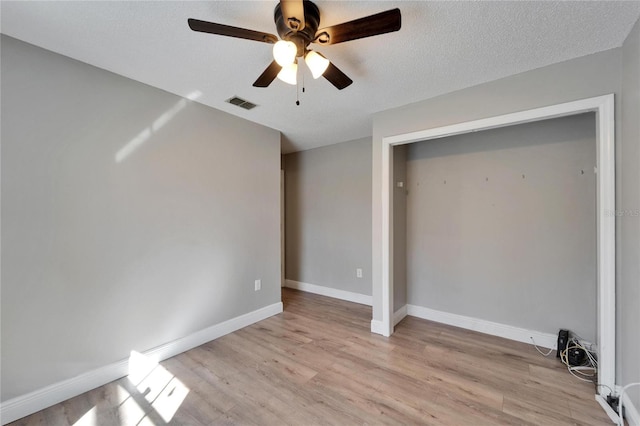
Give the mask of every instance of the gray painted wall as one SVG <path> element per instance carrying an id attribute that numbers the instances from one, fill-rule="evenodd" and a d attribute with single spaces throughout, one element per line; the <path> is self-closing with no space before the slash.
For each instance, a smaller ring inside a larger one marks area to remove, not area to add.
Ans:
<path id="1" fill-rule="evenodd" d="M 394 293 L 393 297 L 394 305 L 394 312 L 407 304 L 407 262 L 406 252 L 407 246 L 406 242 L 407 228 L 407 145 L 393 147 L 393 173 L 394 177 L 393 192 L 393 215 L 394 225 L 393 230 L 394 254 L 395 252 L 393 269 L 394 279 Z M 403 182 L 403 187 L 398 187 L 398 182 Z"/>
<path id="2" fill-rule="evenodd" d="M 343 143 L 290 154 L 283 156 L 283 167 L 285 171 L 286 278 L 292 280 L 371 296 L 371 185 L 371 138 L 366 138 Z M 356 268 L 363 268 L 363 278 L 356 278 Z"/>
<path id="3" fill-rule="evenodd" d="M 408 145 L 407 174 L 407 295 L 409 304 L 554 334 L 561 328 L 570 329 L 589 341 L 596 342 L 596 177 L 594 171 L 596 160 L 595 114 L 577 116 L 474 133 L 417 143 Z"/>
<path id="4" fill-rule="evenodd" d="M 279 194 L 280 137 L 278 132 L 2 35 L 1 43 L 2 136 L 2 401 L 128 357 L 131 350 L 144 351 L 237 316 L 280 301 Z M 139 135 L 141 145 L 118 163 L 117 153 Z M 262 292 L 254 292 L 254 279 L 262 278 Z"/>
<path id="5" fill-rule="evenodd" d="M 619 368 L 621 372 L 621 385 L 633 382 L 640 382 L 640 228 L 640 20 L 638 20 L 623 46 L 622 73 L 622 142 L 618 149 L 621 151 L 621 180 L 620 178 L 621 194 L 618 221 L 620 250 L 618 255 L 619 267 L 619 276 L 617 284 L 618 316 Z M 629 390 L 636 408 L 640 410 L 640 389 L 636 387 Z"/>

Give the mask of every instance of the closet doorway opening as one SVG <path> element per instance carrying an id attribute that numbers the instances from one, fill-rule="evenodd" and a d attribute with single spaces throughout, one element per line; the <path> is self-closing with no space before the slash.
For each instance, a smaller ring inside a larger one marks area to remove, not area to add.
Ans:
<path id="1" fill-rule="evenodd" d="M 596 128 L 596 207 L 597 271 L 597 321 L 596 330 L 599 355 L 598 392 L 602 395 L 608 395 L 615 386 L 615 213 L 615 170 L 615 153 L 614 94 L 592 98 L 451 125 L 382 138 L 382 160 L 381 164 L 382 188 L 382 334 L 389 336 L 393 333 L 394 320 L 393 279 L 393 146 L 406 144 L 491 129 L 575 115 L 591 112 L 595 112 Z"/>

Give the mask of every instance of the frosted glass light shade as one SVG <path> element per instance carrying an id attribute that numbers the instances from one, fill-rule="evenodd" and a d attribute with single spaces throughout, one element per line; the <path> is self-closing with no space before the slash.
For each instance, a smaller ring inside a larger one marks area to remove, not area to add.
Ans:
<path id="1" fill-rule="evenodd" d="M 283 67 L 279 73 L 278 72 L 277 78 L 286 83 L 293 85 L 297 84 L 297 72 L 298 66 L 296 62 Z"/>
<path id="2" fill-rule="evenodd" d="M 305 61 L 312 74 L 313 78 L 316 79 L 323 75 L 326 70 L 328 66 L 330 61 L 320 54 L 314 51 L 309 51 L 305 57 Z"/>
<path id="3" fill-rule="evenodd" d="M 293 42 L 281 40 L 274 44 L 273 51 L 273 55 L 275 60 L 281 67 L 285 67 L 294 63 L 297 53 L 297 47 Z"/>

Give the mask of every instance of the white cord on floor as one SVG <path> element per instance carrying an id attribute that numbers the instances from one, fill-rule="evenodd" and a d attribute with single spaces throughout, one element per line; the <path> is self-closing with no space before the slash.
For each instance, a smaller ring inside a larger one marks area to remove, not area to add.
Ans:
<path id="1" fill-rule="evenodd" d="M 546 357 L 548 356 L 553 352 L 553 348 L 549 349 L 549 350 L 546 354 L 542 352 L 536 344 L 534 338 L 532 337 L 529 338 L 532 340 L 534 346 L 538 352 L 542 355 Z"/>
<path id="2" fill-rule="evenodd" d="M 618 409 L 618 425 L 620 426 L 624 426 L 623 411 L 623 397 L 627 389 L 631 387 L 640 385 L 640 381 L 635 383 L 631 383 L 626 385 L 622 388 L 619 396 Z"/>

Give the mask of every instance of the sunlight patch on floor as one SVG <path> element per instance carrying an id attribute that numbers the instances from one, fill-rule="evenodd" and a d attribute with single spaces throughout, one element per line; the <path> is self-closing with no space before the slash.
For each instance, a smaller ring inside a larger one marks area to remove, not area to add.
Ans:
<path id="1" fill-rule="evenodd" d="M 94 407 L 85 413 L 79 420 L 75 422 L 73 426 L 94 426 L 98 425 L 97 418 L 97 409 L 94 405 Z"/>
<path id="2" fill-rule="evenodd" d="M 186 397 L 189 392 L 189 390 L 181 381 L 174 377 L 167 385 L 152 404 L 152 406 L 165 422 L 170 422 Z"/>
<path id="3" fill-rule="evenodd" d="M 118 408 L 118 415 L 121 425 L 138 425 L 146 415 L 144 410 L 136 401 L 126 389 L 118 385 L 118 394 L 125 398 Z"/>
<path id="4" fill-rule="evenodd" d="M 105 415 L 111 416 L 116 415 L 120 425 L 153 426 L 166 425 L 170 423 L 178 410 L 185 400 L 190 391 L 182 382 L 156 361 L 136 351 L 132 351 L 129 360 L 128 375 L 116 384 L 117 412 L 105 413 L 99 412 L 98 407 L 94 406 L 81 417 L 73 426 L 98 426 L 103 423 L 101 417 Z"/>
<path id="5" fill-rule="evenodd" d="M 130 357 L 128 379 L 145 401 L 141 401 L 138 397 L 138 403 L 146 404 L 158 414 L 165 422 L 169 423 L 189 393 L 189 389 L 178 379 L 156 361 L 146 356 L 135 351 L 132 351 Z"/>

